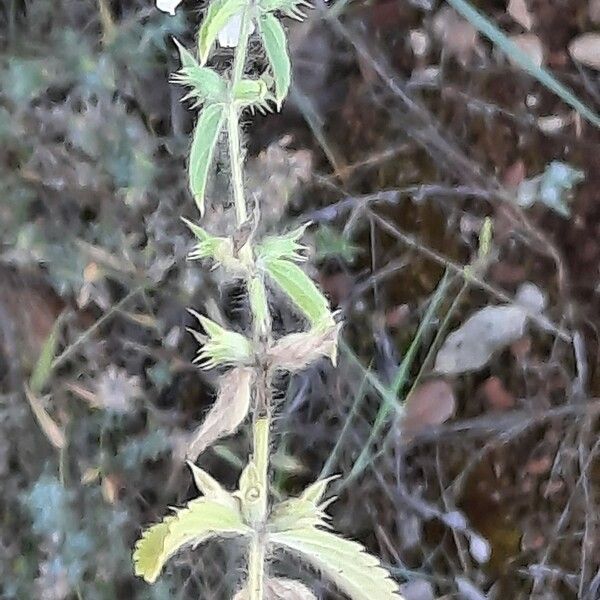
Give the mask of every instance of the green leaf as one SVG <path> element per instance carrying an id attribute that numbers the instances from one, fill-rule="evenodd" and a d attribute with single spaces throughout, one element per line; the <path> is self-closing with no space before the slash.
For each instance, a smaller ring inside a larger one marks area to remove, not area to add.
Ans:
<path id="1" fill-rule="evenodd" d="M 333 320 L 329 307 L 329 303 L 310 278 L 295 264 L 287 260 L 279 259 L 264 260 L 264 269 L 296 306 L 307 318 L 313 326 L 321 326 L 325 323 Z"/>
<path id="2" fill-rule="evenodd" d="M 306 0 L 260 0 L 258 4 L 260 10 L 265 13 L 270 13 L 275 11 L 279 11 L 287 16 L 302 21 L 306 16 L 303 11 L 306 8 L 312 8 L 312 4 Z"/>
<path id="3" fill-rule="evenodd" d="M 135 567 L 135 574 L 144 578 L 148 583 L 152 583 L 156 580 L 166 561 L 174 554 L 184 546 L 192 543 L 196 545 L 216 536 L 225 537 L 244 535 L 250 534 L 250 529 L 244 522 L 239 509 L 235 509 L 217 502 L 201 498 L 191 502 L 183 509 L 177 510 L 175 514 L 166 518 L 160 523 L 153 526 L 146 530 L 136 544 L 133 559 Z"/>
<path id="4" fill-rule="evenodd" d="M 208 339 L 204 339 L 201 335 L 193 330 L 189 330 L 199 342 L 204 342 L 194 362 L 201 363 L 202 368 L 211 369 L 220 366 L 249 364 L 253 359 L 253 346 L 249 339 L 241 334 L 224 328 L 213 321 L 191 309 L 187 310 L 198 319 L 208 335 Z"/>
<path id="5" fill-rule="evenodd" d="M 246 0 L 214 0 L 210 4 L 199 31 L 198 44 L 200 60 L 202 65 L 206 63 L 213 45 L 220 31 L 232 17 L 243 10 L 247 4 Z"/>
<path id="6" fill-rule="evenodd" d="M 311 527 L 269 534 L 268 539 L 271 544 L 282 547 L 306 560 L 313 566 L 332 580 L 338 588 L 353 600 L 400 600 L 398 585 L 381 565 L 377 558 L 367 553 L 362 545 L 345 539 L 332 533 Z"/>
<path id="7" fill-rule="evenodd" d="M 225 101 L 227 96 L 227 85 L 224 79 L 216 72 L 209 68 L 200 66 L 190 52 L 185 48 L 174 38 L 173 39 L 178 48 L 182 66 L 180 70 L 172 76 L 172 80 L 176 83 L 193 88 L 189 94 L 182 99 L 197 98 L 199 103 L 208 102 L 216 103 Z"/>
<path id="8" fill-rule="evenodd" d="M 52 367 L 58 344 L 58 333 L 62 319 L 59 317 L 55 322 L 51 331 L 44 343 L 39 356 L 33 370 L 29 383 L 29 387 L 32 393 L 36 395 L 40 393 L 48 381 L 52 373 Z"/>
<path id="9" fill-rule="evenodd" d="M 194 464 L 191 460 L 186 460 L 187 463 L 192 473 L 195 484 L 199 492 L 203 495 L 205 499 L 233 508 L 237 508 L 239 506 L 235 496 L 223 488 L 218 481 L 213 478 L 210 474 Z"/>
<path id="10" fill-rule="evenodd" d="M 307 223 L 284 235 L 268 237 L 264 238 L 257 247 L 255 252 L 258 260 L 285 259 L 300 262 L 306 260 L 305 256 L 300 252 L 306 252 L 307 248 L 298 242 L 311 223 Z"/>
<path id="11" fill-rule="evenodd" d="M 266 84 L 262 79 L 252 80 L 254 79 L 242 79 L 241 81 L 237 82 L 232 91 L 234 100 L 244 105 L 244 106 L 256 103 L 263 103 L 267 97 L 268 91 Z"/>
<path id="12" fill-rule="evenodd" d="M 189 164 L 189 175 L 190 189 L 201 214 L 204 215 L 204 198 L 208 174 L 218 137 L 224 122 L 225 112 L 225 106 L 221 104 L 213 104 L 206 107 L 202 112 L 196 126 L 192 143 Z"/>
<path id="13" fill-rule="evenodd" d="M 291 65 L 287 45 L 287 39 L 285 31 L 278 19 L 272 13 L 267 13 L 262 15 L 259 21 L 259 28 L 265 50 L 272 69 L 275 82 L 275 95 L 278 109 L 280 109 L 283 100 L 287 95 L 291 81 Z"/>
<path id="14" fill-rule="evenodd" d="M 269 531 L 280 532 L 318 526 L 325 526 L 326 513 L 325 508 L 336 499 L 333 497 L 323 503 L 319 503 L 328 484 L 340 476 L 336 475 L 325 479 L 319 480 L 307 487 L 298 498 L 290 498 L 274 506 L 269 519 L 268 525 Z"/>

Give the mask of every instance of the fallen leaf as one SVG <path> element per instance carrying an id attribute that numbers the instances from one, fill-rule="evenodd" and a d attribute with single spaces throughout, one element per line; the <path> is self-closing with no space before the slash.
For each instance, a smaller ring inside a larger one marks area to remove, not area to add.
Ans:
<path id="1" fill-rule="evenodd" d="M 534 24 L 534 14 L 530 11 L 526 0 L 510 0 L 507 7 L 507 13 L 519 24 L 528 31 L 531 30 Z"/>
<path id="2" fill-rule="evenodd" d="M 506 388 L 501 380 L 497 377 L 494 376 L 487 379 L 482 385 L 480 389 L 483 395 L 487 407 L 492 410 L 499 411 L 504 411 L 513 408 L 515 404 L 515 398 Z"/>
<path id="3" fill-rule="evenodd" d="M 425 428 L 442 424 L 454 416 L 456 407 L 455 397 L 451 385 L 442 379 L 434 379 L 419 385 L 406 399 L 401 425 L 403 433 L 407 434 L 411 437 L 419 433 Z"/>
<path id="4" fill-rule="evenodd" d="M 446 339 L 436 358 L 435 367 L 436 372 L 446 374 L 455 374 L 478 370 L 485 366 L 495 353 L 503 349 L 524 335 L 527 319 L 527 315 L 521 307 L 512 304 L 504 306 L 488 306 L 473 314 L 461 327 L 450 334 Z"/>
<path id="5" fill-rule="evenodd" d="M 456 374 L 478 370 L 485 366 L 495 353 L 504 349 L 524 336 L 529 312 L 540 313 L 546 305 L 545 294 L 536 285 L 526 281 L 519 287 L 513 304 L 484 307 L 472 315 L 456 330 L 449 334 L 437 355 L 434 371 L 444 374 Z"/>
<path id="6" fill-rule="evenodd" d="M 569 53 L 574 60 L 584 65 L 596 70 L 600 70 L 600 33 L 585 33 L 572 40 L 568 47 Z"/>

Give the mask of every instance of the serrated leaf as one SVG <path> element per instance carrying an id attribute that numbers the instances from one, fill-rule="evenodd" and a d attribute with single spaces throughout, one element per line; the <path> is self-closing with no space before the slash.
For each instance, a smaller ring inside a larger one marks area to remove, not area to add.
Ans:
<path id="1" fill-rule="evenodd" d="M 220 366 L 249 364 L 253 359 L 253 349 L 251 341 L 241 334 L 224 328 L 213 321 L 191 309 L 187 310 L 198 319 L 208 335 L 208 339 L 204 339 L 198 332 L 188 329 L 202 345 L 194 362 L 199 364 L 204 369 L 210 369 Z"/>
<path id="2" fill-rule="evenodd" d="M 194 460 L 208 447 L 221 438 L 235 433 L 248 414 L 250 404 L 251 386 L 253 379 L 253 369 L 237 367 L 220 377 L 219 388 L 216 401 L 206 417 L 203 423 L 192 436 L 186 455 L 190 459 Z"/>
<path id="3" fill-rule="evenodd" d="M 312 503 L 316 506 L 319 504 L 329 484 L 341 476 L 336 474 L 327 478 L 318 480 L 306 488 L 302 493 L 300 497 L 301 498 Z"/>
<path id="4" fill-rule="evenodd" d="M 291 65 L 287 45 L 287 39 L 285 31 L 278 18 L 271 13 L 267 13 L 262 15 L 259 21 L 259 29 L 267 57 L 272 69 L 275 82 L 275 96 L 278 108 L 280 109 L 283 100 L 287 95 L 291 81 Z"/>
<path id="5" fill-rule="evenodd" d="M 303 253 L 307 252 L 307 247 L 302 244 L 298 243 L 307 228 L 311 223 L 309 222 L 284 235 L 266 237 L 256 246 L 256 259 L 266 261 L 276 259 L 285 259 L 298 262 L 306 261 L 306 258 Z"/>
<path id="6" fill-rule="evenodd" d="M 282 547 L 304 559 L 334 582 L 336 586 L 353 600 L 401 600 L 398 585 L 381 565 L 377 558 L 367 553 L 362 545 L 329 532 L 311 527 L 269 534 L 268 539 L 271 544 Z"/>
<path id="7" fill-rule="evenodd" d="M 264 102 L 268 93 L 267 84 L 261 79 L 243 79 L 236 83 L 232 90 L 233 98 L 235 101 L 245 105 Z"/>
<path id="8" fill-rule="evenodd" d="M 216 536 L 227 537 L 245 535 L 251 532 L 245 523 L 239 510 L 216 502 L 202 498 L 190 502 L 185 508 L 177 510 L 175 514 L 165 518 L 162 522 L 155 525 L 146 530 L 136 544 L 133 559 L 135 567 L 135 574 L 144 578 L 148 583 L 152 583 L 156 580 L 166 561 L 181 548 L 192 543 L 196 545 Z"/>
<path id="9" fill-rule="evenodd" d="M 333 323 L 333 318 L 330 312 L 328 301 L 302 269 L 290 261 L 281 259 L 264 260 L 264 268 L 269 275 L 297 307 L 307 318 L 313 326 L 322 326 L 326 323 Z"/>
<path id="10" fill-rule="evenodd" d="M 177 39 L 172 38 L 177 47 L 180 55 L 181 69 L 171 77 L 175 83 L 193 88 L 192 91 L 183 99 L 193 98 L 197 98 L 200 103 L 209 101 L 214 103 L 223 102 L 227 96 L 227 85 L 224 79 L 215 71 L 209 68 L 200 66 L 191 53 L 185 47 L 181 45 Z"/>
<path id="11" fill-rule="evenodd" d="M 188 260 L 200 260 L 209 258 L 215 261 L 218 265 L 222 266 L 227 270 L 232 273 L 241 275 L 247 273 L 247 266 L 235 255 L 234 246 L 232 238 L 226 237 L 214 236 L 205 231 L 203 228 L 182 217 L 182 221 L 186 224 L 198 240 L 198 242 L 195 247 L 188 255 Z"/>
<path id="12" fill-rule="evenodd" d="M 205 107 L 201 113 L 195 128 L 189 160 L 189 177 L 190 189 L 201 214 L 204 215 L 205 193 L 209 169 L 211 165 L 215 147 L 225 118 L 225 106 L 221 104 L 213 104 Z"/>
<path id="13" fill-rule="evenodd" d="M 219 33 L 232 17 L 243 10 L 247 4 L 246 0 L 214 0 L 210 4 L 205 17 L 202 22 L 199 32 L 198 39 L 198 44 L 200 60 L 202 65 L 206 63 L 213 45 Z"/>
<path id="14" fill-rule="evenodd" d="M 39 394 L 47 383 L 52 373 L 52 365 L 56 354 L 58 343 L 58 334 L 62 320 L 59 316 L 55 322 L 50 333 L 43 344 L 40 354 L 33 369 L 29 382 L 29 388 L 34 395 Z"/>
<path id="15" fill-rule="evenodd" d="M 210 474 L 193 463 L 192 461 L 188 460 L 187 463 L 192 473 L 196 487 L 201 494 L 207 499 L 232 508 L 238 508 L 239 505 L 235 497 L 221 486 L 219 482 L 213 478 Z"/>

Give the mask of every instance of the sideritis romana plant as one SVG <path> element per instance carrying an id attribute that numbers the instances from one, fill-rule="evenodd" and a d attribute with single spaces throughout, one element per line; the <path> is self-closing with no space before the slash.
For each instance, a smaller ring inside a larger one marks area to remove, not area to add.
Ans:
<path id="1" fill-rule="evenodd" d="M 189 90 L 187 97 L 201 108 L 193 136 L 189 161 L 189 187 L 202 217 L 205 210 L 205 191 L 215 147 L 222 132 L 227 136 L 231 170 L 231 182 L 237 230 L 232 237 L 219 236 L 194 223 L 185 221 L 198 241 L 190 258 L 210 261 L 233 279 L 244 282 L 252 318 L 252 331 L 245 335 L 231 331 L 194 312 L 206 334 L 195 334 L 202 344 L 197 359 L 203 369 L 223 369 L 216 401 L 188 448 L 188 456 L 194 459 L 219 438 L 234 433 L 250 413 L 253 421 L 253 452 L 241 474 L 237 491 L 231 492 L 193 462 L 188 460 L 200 496 L 144 532 L 133 554 L 136 574 L 154 583 L 167 559 L 187 544 L 197 545 L 211 538 L 239 537 L 247 545 L 247 578 L 235 600 L 314 599 L 314 593 L 297 581 L 269 576 L 268 558 L 283 550 L 312 565 L 352 600 L 399 600 L 398 586 L 381 564 L 359 544 L 334 534 L 327 523 L 325 509 L 333 499 L 323 500 L 330 478 L 313 483 L 299 496 L 272 505 L 269 498 L 269 439 L 274 407 L 271 392 L 272 376 L 278 371 L 298 372 L 322 357 L 329 357 L 335 365 L 339 327 L 324 296 L 298 264 L 305 259 L 305 248 L 300 241 L 307 225 L 280 235 L 256 239 L 261 207 L 248 208 L 244 187 L 240 116 L 246 111 L 279 109 L 290 87 L 291 69 L 285 30 L 280 21 L 280 16 L 303 19 L 306 0 L 211 0 L 198 32 L 197 52 L 191 52 L 176 41 L 182 66 L 172 79 Z M 283 293 L 308 324 L 307 330 L 273 339 L 268 299 L 271 286 Z M 254 34 L 262 41 L 269 67 L 261 76 L 253 78 L 246 71 L 248 43 Z M 232 67 L 222 74 L 207 66 L 215 44 L 235 48 Z M 158 0 L 158 8 L 173 13 L 180 1 Z"/>

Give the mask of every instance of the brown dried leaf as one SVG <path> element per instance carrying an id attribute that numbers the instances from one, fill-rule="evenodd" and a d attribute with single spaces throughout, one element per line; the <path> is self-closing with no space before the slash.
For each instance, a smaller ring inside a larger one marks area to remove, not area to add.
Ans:
<path id="1" fill-rule="evenodd" d="M 441 379 L 434 379 L 418 386 L 407 398 L 403 417 L 401 422 L 401 426 L 404 433 L 412 436 L 417 434 L 427 427 L 441 425 L 449 419 L 454 416 L 456 405 L 453 390 L 449 383 Z"/>
<path id="2" fill-rule="evenodd" d="M 337 337 L 341 325 L 336 325 L 321 331 L 312 330 L 307 332 L 294 333 L 283 337 L 270 347 L 267 353 L 269 361 L 274 367 L 292 372 L 296 372 L 304 369 L 312 363 L 324 356 L 329 356 L 335 365 L 337 353 Z"/>
<path id="3" fill-rule="evenodd" d="M 574 60 L 579 62 L 586 66 L 596 70 L 600 70 L 600 33 L 586 33 L 575 38 L 569 45 L 569 53 Z"/>
<path id="4" fill-rule="evenodd" d="M 221 377 L 216 401 L 206 417 L 202 425 L 191 435 L 186 454 L 186 458 L 194 460 L 208 447 L 221 438 L 235 433 L 248 414 L 250 403 L 251 386 L 253 378 L 253 370 L 245 367 L 239 367 L 231 370 Z"/>

